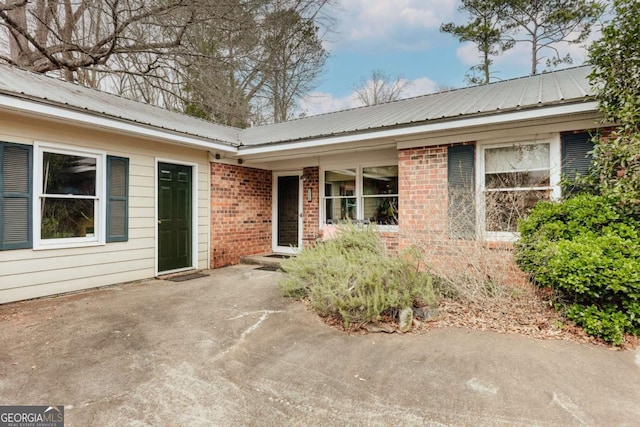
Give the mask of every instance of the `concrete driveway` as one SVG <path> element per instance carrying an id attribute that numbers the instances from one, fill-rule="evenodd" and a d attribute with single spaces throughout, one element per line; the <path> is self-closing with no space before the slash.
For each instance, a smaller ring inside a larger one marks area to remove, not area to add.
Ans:
<path id="1" fill-rule="evenodd" d="M 0 306 L 0 404 L 44 405 L 65 404 L 66 426 L 132 426 L 435 425 L 637 425 L 640 419 L 640 353 L 558 341 L 541 341 L 518 336 L 458 329 L 441 329 L 418 334 L 392 335 L 345 335 L 326 326 L 298 302 L 282 299 L 275 285 L 281 273 L 256 270 L 253 266 L 237 266 L 210 272 L 210 277 L 178 283 L 158 280 L 130 284 L 77 294 Z"/>

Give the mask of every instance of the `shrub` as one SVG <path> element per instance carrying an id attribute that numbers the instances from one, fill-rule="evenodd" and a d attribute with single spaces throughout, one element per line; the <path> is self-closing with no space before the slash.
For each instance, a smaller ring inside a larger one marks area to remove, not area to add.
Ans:
<path id="1" fill-rule="evenodd" d="M 616 199 L 591 195 L 580 195 L 560 203 L 544 202 L 537 204 L 527 219 L 520 222 L 519 229 L 522 238 L 516 244 L 516 261 L 538 286 L 554 288 L 568 304 L 566 311 L 567 316 L 583 327 L 586 332 L 616 344 L 620 344 L 624 333 L 640 333 L 640 238 L 637 221 L 633 216 L 621 215 Z"/>
<path id="2" fill-rule="evenodd" d="M 349 225 L 344 225 L 335 238 L 304 250 L 296 257 L 282 262 L 282 269 L 288 273 L 285 279 L 278 284 L 285 296 L 300 297 L 307 297 L 315 310 L 322 316 L 334 316 L 342 320 L 347 327 L 353 323 L 364 323 L 379 320 L 385 314 L 396 314 L 400 309 L 434 304 L 436 300 L 431 277 L 419 271 L 417 258 L 406 252 L 400 257 L 387 255 L 378 233 L 370 227 L 362 228 Z"/>

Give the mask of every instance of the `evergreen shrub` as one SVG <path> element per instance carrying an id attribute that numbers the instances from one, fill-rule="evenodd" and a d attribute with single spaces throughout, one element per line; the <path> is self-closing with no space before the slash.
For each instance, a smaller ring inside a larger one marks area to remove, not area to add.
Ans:
<path id="1" fill-rule="evenodd" d="M 288 275 L 278 285 L 285 296 L 308 298 L 313 308 L 322 316 L 333 316 L 342 320 L 347 328 L 351 324 L 365 323 L 380 320 L 384 314 L 395 315 L 404 308 L 422 307 L 435 304 L 437 300 L 431 276 L 419 271 L 418 257 L 408 252 L 395 256 L 387 254 L 382 240 L 373 227 L 360 227 L 346 224 L 341 226 L 335 238 L 318 244 L 283 262 L 281 267 Z"/>
<path id="2" fill-rule="evenodd" d="M 564 312 L 588 333 L 615 344 L 620 344 L 625 333 L 638 335 L 640 331 L 640 247 L 639 222 L 632 216 L 622 214 L 617 199 L 585 194 L 568 199 L 560 203 L 548 202 L 539 202 L 526 219 L 519 223 L 520 239 L 516 244 L 516 261 L 522 270 L 528 273 L 538 286 L 554 288 L 566 303 Z"/>

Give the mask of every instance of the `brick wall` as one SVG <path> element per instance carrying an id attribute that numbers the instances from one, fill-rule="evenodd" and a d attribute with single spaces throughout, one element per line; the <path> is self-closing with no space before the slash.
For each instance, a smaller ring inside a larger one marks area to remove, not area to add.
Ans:
<path id="1" fill-rule="evenodd" d="M 238 263 L 240 256 L 270 252 L 272 244 L 272 172 L 239 166 L 215 163 L 211 163 L 211 269 Z"/>
<path id="2" fill-rule="evenodd" d="M 400 250 L 415 244 L 425 256 L 425 261 L 430 264 L 435 272 L 443 275 L 458 274 L 466 268 L 489 277 L 493 275 L 520 281 L 524 277 L 513 261 L 512 243 L 503 242 L 485 242 L 472 239 L 453 239 L 449 238 L 448 209 L 448 194 L 447 145 L 442 146 L 413 148 L 399 151 L 399 225 L 398 246 Z"/>
<path id="3" fill-rule="evenodd" d="M 303 248 L 312 244 L 318 239 L 319 225 L 319 167 L 309 167 L 303 169 L 303 174 L 306 178 L 303 182 L 303 242 Z M 311 201 L 307 198 L 309 189 L 311 192 Z"/>
<path id="4" fill-rule="evenodd" d="M 389 254 L 397 254 L 398 250 L 398 232 L 380 232 L 380 236 Z"/>
<path id="5" fill-rule="evenodd" d="M 438 242 L 446 234 L 447 220 L 447 146 L 438 146 L 436 147 L 424 147 L 399 150 L 399 229 L 398 244 L 401 249 L 419 241 L 429 241 Z"/>

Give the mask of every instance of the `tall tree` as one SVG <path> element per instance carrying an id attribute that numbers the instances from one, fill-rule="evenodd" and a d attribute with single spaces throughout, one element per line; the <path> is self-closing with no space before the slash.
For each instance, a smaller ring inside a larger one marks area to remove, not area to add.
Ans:
<path id="1" fill-rule="evenodd" d="M 285 2 L 284 8 L 278 5 L 266 15 L 262 25 L 263 36 L 262 43 L 265 55 L 262 67 L 264 85 L 260 94 L 272 111 L 267 115 L 274 123 L 282 122 L 292 118 L 296 99 L 310 91 L 313 84 L 317 79 L 326 62 L 327 53 L 323 46 L 319 28 L 314 19 L 319 9 L 309 11 L 307 2 L 299 2 L 293 7 Z"/>
<path id="2" fill-rule="evenodd" d="M 238 127 L 246 127 L 251 123 L 252 109 L 251 101 L 262 85 L 261 66 L 260 30 L 258 25 L 259 9 L 263 1 L 230 0 L 226 2 L 211 1 L 209 6 L 215 9 L 215 14 L 225 18 L 212 21 L 204 21 L 192 27 L 187 36 L 188 50 L 193 54 L 187 58 L 184 75 L 184 99 L 186 112 L 215 122 Z"/>
<path id="3" fill-rule="evenodd" d="M 599 108 L 605 122 L 618 124 L 617 130 L 608 138 L 595 140 L 593 168 L 595 181 L 600 192 L 617 196 L 625 207 L 632 213 L 640 216 L 640 38 L 640 3 L 636 0 L 617 0 L 613 1 L 615 16 L 603 27 L 601 39 L 593 43 L 589 52 L 589 61 L 594 67 L 589 79 L 596 91 L 599 102 Z"/>
<path id="4" fill-rule="evenodd" d="M 112 57 L 146 53 L 159 56 L 181 46 L 184 33 L 193 20 L 195 9 L 194 4 L 188 0 L 153 0 L 142 2 L 131 0 L 38 0 L 34 1 L 18 0 L 0 1 L 0 24 L 7 29 L 9 37 L 9 53 L 0 58 L 9 63 L 41 73 L 59 71 L 66 80 L 77 81 L 77 71 L 106 65 Z M 135 31 L 143 24 L 147 31 Z"/>
<path id="5" fill-rule="evenodd" d="M 334 22 L 323 12 L 331 0 L 229 0 L 222 2 L 215 0 L 206 0 L 225 20 L 221 22 L 207 22 L 197 25 L 188 37 L 190 49 L 194 53 L 185 70 L 186 109 L 189 113 L 230 125 L 243 127 L 254 124 L 286 120 L 293 117 L 297 100 L 312 88 L 326 61 L 326 52 L 322 44 L 323 30 L 329 30 Z"/>
<path id="6" fill-rule="evenodd" d="M 0 28 L 4 27 L 7 37 L 0 37 L 0 60 L 24 68 L 43 73 L 54 73 L 68 80 L 115 92 L 122 95 L 172 109 L 181 110 L 221 123 L 237 126 L 246 126 L 264 117 L 272 121 L 280 121 L 291 117 L 297 99 L 311 89 L 326 60 L 319 21 L 328 27 L 332 24 L 323 11 L 331 0 L 0 0 Z M 257 110 L 267 104 L 271 110 L 268 114 Z"/>
<path id="7" fill-rule="evenodd" d="M 399 100 L 408 82 L 399 77 L 394 80 L 387 74 L 378 69 L 372 71 L 369 77 L 362 79 L 359 86 L 354 89 L 357 97 L 365 106 L 369 106 Z"/>
<path id="8" fill-rule="evenodd" d="M 492 58 L 513 47 L 514 42 L 506 39 L 502 25 L 507 7 L 505 0 L 463 0 L 458 11 L 465 12 L 469 15 L 469 23 L 462 25 L 457 25 L 453 22 L 442 24 L 440 28 L 441 32 L 448 33 L 455 37 L 461 42 L 473 42 L 480 53 L 481 63 L 470 68 L 467 80 L 473 84 L 488 84 L 492 79 L 491 66 L 493 62 Z"/>
<path id="9" fill-rule="evenodd" d="M 585 41 L 589 35 L 595 22 L 599 19 L 604 11 L 604 5 L 596 0 L 507 0 L 507 8 L 504 20 L 504 29 L 511 32 L 509 39 L 511 43 L 530 43 L 531 61 L 531 75 L 538 74 L 540 62 L 546 58 L 547 66 L 553 66 L 563 63 L 573 63 L 570 55 L 561 56 L 557 47 L 559 43 L 577 44 Z M 545 56 L 544 51 L 549 52 L 549 56 Z"/>

